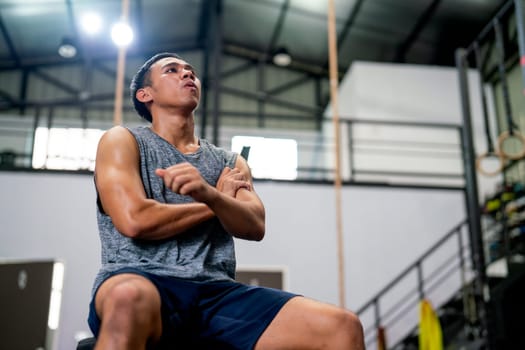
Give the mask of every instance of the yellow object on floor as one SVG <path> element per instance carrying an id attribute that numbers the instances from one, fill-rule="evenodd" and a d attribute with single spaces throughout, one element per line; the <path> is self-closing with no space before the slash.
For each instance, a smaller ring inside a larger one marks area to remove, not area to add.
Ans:
<path id="1" fill-rule="evenodd" d="M 439 320 L 432 307 L 431 303 L 428 300 L 424 299 L 420 301 L 420 305 L 419 344 L 419 350 L 443 350 L 442 332 Z"/>

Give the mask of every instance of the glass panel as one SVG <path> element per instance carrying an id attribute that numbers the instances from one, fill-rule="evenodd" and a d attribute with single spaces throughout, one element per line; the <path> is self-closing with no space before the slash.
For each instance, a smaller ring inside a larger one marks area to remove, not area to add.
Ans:
<path id="1" fill-rule="evenodd" d="M 243 147 L 250 147 L 249 159 L 248 164 L 249 164 L 254 178 L 275 179 L 280 179 L 293 180 L 297 178 L 297 142 L 292 139 L 282 139 L 246 136 L 234 136 L 232 139 L 232 151 L 240 153 Z"/>

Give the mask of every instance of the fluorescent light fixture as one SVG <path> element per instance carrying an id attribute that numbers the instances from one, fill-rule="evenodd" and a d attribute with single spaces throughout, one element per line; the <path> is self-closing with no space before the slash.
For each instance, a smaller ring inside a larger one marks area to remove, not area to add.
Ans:
<path id="1" fill-rule="evenodd" d="M 94 35 L 100 33 L 102 29 L 103 23 L 101 16 L 97 13 L 93 12 L 88 12 L 84 14 L 83 14 L 80 20 L 80 24 L 82 29 L 86 34 L 90 35 Z"/>
<path id="2" fill-rule="evenodd" d="M 111 35 L 112 39 L 115 44 L 120 47 L 124 47 L 129 45 L 133 39 L 133 32 L 130 26 L 126 23 L 122 22 L 119 22 L 112 26 Z"/>

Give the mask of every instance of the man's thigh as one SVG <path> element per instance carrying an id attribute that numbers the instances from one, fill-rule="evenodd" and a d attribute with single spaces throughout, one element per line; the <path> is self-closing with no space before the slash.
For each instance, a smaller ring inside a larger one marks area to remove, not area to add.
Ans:
<path id="1" fill-rule="evenodd" d="M 210 349 L 238 349 L 242 350 L 253 349 L 261 335 L 287 302 L 297 295 L 280 290 L 268 288 L 249 286 L 234 282 L 209 283 L 205 288 L 205 292 L 201 294 L 199 307 L 202 327 L 199 332 L 201 337 L 213 344 Z"/>
<path id="2" fill-rule="evenodd" d="M 347 312 L 335 306 L 303 297 L 295 297 L 285 304 L 259 339 L 255 347 L 256 350 L 273 349 L 314 349 L 325 348 L 327 340 L 336 333 L 335 329 L 339 321 Z"/>

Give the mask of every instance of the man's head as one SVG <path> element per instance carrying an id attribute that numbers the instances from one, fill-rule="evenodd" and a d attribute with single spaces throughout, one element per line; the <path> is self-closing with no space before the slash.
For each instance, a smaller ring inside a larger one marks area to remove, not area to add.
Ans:
<path id="1" fill-rule="evenodd" d="M 136 96 L 138 90 L 142 88 L 151 84 L 150 77 L 150 70 L 151 66 L 161 59 L 171 57 L 181 59 L 181 57 L 175 53 L 163 52 L 155 55 L 146 61 L 139 69 L 133 78 L 130 87 L 131 96 L 135 109 L 141 117 L 152 123 L 152 116 L 150 112 L 145 103 L 138 100 Z"/>

